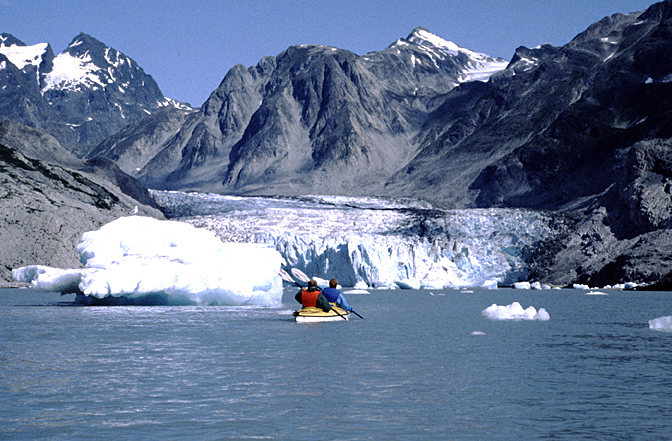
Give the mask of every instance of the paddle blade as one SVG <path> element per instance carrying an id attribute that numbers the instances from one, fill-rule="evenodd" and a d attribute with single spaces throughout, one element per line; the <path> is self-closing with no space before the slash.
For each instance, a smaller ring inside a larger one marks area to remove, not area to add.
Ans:
<path id="1" fill-rule="evenodd" d="M 284 270 L 281 269 L 279 272 L 280 277 L 281 275 L 282 280 L 292 283 L 295 283 L 294 279 Z"/>
<path id="2" fill-rule="evenodd" d="M 302 282 L 309 282 L 310 278 L 304 273 L 300 270 L 296 268 L 292 268 L 291 271 L 292 275 Z"/>

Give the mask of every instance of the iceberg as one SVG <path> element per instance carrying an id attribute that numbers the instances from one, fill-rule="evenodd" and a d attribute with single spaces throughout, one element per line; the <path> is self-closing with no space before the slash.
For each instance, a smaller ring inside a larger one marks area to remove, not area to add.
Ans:
<path id="1" fill-rule="evenodd" d="M 649 328 L 653 330 L 664 331 L 672 331 L 672 316 L 667 316 L 663 317 L 657 318 L 649 320 Z"/>
<path id="2" fill-rule="evenodd" d="M 131 216 L 116 219 L 97 230 L 85 233 L 77 248 L 84 267 L 79 269 L 60 269 L 34 265 L 12 270 L 12 280 L 28 283 L 35 289 L 67 293 L 75 293 L 94 299 L 117 298 L 136 299 L 151 296 L 162 295 L 169 304 L 278 306 L 282 298 L 282 281 L 278 274 L 283 260 L 277 251 L 258 244 L 224 243 L 210 232 L 183 222 L 157 220 L 149 217 Z"/>
<path id="3" fill-rule="evenodd" d="M 552 214 L 518 209 L 439 210 L 425 202 L 406 199 L 328 196 L 274 197 L 249 197 L 165 191 L 151 191 L 154 197 L 169 218 L 207 229 L 226 242 L 257 243 L 266 245 L 278 251 L 289 267 L 295 267 L 312 276 L 326 279 L 336 278 L 342 286 L 352 287 L 361 285 L 376 289 L 433 289 L 506 286 L 527 278 L 530 273 L 529 257 L 558 234 Z"/>
<path id="4" fill-rule="evenodd" d="M 482 311 L 482 315 L 494 320 L 531 320 L 546 321 L 550 320 L 550 316 L 544 308 L 540 308 L 538 312 L 533 306 L 523 309 L 519 302 L 513 302 L 512 304 L 505 306 L 494 304 Z"/>

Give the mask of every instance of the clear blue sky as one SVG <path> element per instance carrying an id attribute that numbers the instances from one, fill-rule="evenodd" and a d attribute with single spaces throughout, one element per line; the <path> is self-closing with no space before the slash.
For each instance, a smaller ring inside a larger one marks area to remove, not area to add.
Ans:
<path id="1" fill-rule="evenodd" d="M 166 96 L 200 106 L 221 81 L 228 70 L 236 64 L 255 65 L 263 56 L 276 55 L 292 44 L 323 44 L 349 50 L 360 55 L 385 48 L 399 38 L 406 37 L 416 26 L 423 26 L 436 35 L 471 50 L 510 59 L 517 46 L 533 47 L 545 43 L 562 46 L 591 24 L 608 15 L 644 10 L 656 1 L 648 0 L 431 0 L 419 1 L 383 0 L 187 0 L 0 0 L 0 32 L 10 33 L 27 44 L 50 43 L 56 54 L 61 53 L 78 33 L 84 32 L 131 57 L 149 74 L 153 76 Z"/>

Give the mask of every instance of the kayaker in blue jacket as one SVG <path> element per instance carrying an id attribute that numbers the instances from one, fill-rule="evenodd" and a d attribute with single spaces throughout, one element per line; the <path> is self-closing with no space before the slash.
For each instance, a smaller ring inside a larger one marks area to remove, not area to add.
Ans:
<path id="1" fill-rule="evenodd" d="M 352 312 L 353 308 L 348 304 L 345 298 L 341 292 L 337 289 L 338 283 L 336 279 L 331 279 L 329 282 L 329 287 L 324 289 L 323 292 L 324 295 L 331 304 L 336 304 L 344 310 Z"/>

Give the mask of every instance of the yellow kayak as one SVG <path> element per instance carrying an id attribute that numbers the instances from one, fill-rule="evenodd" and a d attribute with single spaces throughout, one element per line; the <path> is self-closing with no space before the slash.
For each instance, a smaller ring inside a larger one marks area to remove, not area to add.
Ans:
<path id="1" fill-rule="evenodd" d="M 302 309 L 292 312 L 296 322 L 300 322 L 309 323 L 318 322 L 337 321 L 348 320 L 350 313 L 338 307 L 332 307 L 331 311 L 325 313 L 322 309 L 315 307 L 303 307 Z"/>

